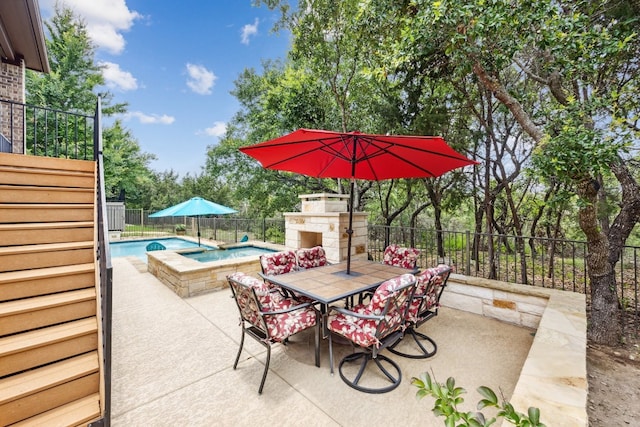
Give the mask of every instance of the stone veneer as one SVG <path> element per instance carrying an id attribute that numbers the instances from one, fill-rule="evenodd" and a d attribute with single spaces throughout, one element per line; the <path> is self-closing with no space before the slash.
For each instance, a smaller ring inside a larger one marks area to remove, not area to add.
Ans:
<path id="1" fill-rule="evenodd" d="M 346 231 L 349 225 L 348 200 L 349 196 L 342 194 L 319 193 L 313 194 L 300 195 L 301 203 L 301 212 L 284 213 L 285 221 L 285 246 L 292 248 L 306 248 L 320 245 L 324 248 L 328 262 L 335 263 L 346 261 L 348 250 L 348 235 Z M 367 219 L 367 213 L 361 212 L 353 212 L 353 229 L 351 249 L 351 259 L 367 259 L 367 242 L 368 238 Z"/>
<path id="2" fill-rule="evenodd" d="M 175 292 L 179 296 L 184 298 L 215 290 L 221 289 L 228 286 L 226 276 L 236 272 L 242 272 L 256 276 L 261 270 L 259 259 L 256 255 L 203 263 L 180 255 L 180 252 L 189 252 L 190 249 L 174 251 L 159 251 L 147 252 L 147 270 Z M 285 249 L 280 245 L 276 245 L 260 242 L 249 242 L 241 244 L 228 245 L 227 247 L 255 246 L 273 249 L 279 251 Z"/>
<path id="3" fill-rule="evenodd" d="M 517 411 L 526 413 L 529 406 L 539 407 L 542 419 L 548 426 L 588 426 L 587 403 L 588 385 L 586 367 L 586 300 L 584 294 L 522 285 L 452 274 L 441 300 L 442 305 L 494 318 L 506 322 L 537 329 L 534 340 L 510 401 Z M 512 425 L 504 420 L 502 426 Z"/>

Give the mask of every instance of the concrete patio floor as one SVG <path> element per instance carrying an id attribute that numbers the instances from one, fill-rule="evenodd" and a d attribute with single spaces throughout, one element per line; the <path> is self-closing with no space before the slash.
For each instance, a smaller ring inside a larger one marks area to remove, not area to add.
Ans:
<path id="1" fill-rule="evenodd" d="M 432 358 L 421 360 L 406 359 L 384 352 L 402 367 L 403 379 L 399 387 L 391 392 L 377 395 L 359 392 L 347 386 L 337 373 L 331 377 L 329 370 L 328 343 L 323 339 L 321 351 L 321 368 L 315 367 L 313 357 L 314 335 L 305 332 L 294 336 L 288 345 L 273 346 L 270 368 L 262 395 L 257 394 L 267 350 L 248 336 L 238 369 L 232 369 L 241 336 L 237 310 L 228 289 L 188 298 L 182 299 L 145 270 L 145 265 L 128 258 L 114 258 L 113 319 L 112 425 L 117 426 L 258 426 L 262 425 L 361 426 L 376 424 L 442 426 L 444 419 L 435 417 L 431 411 L 433 399 L 428 397 L 419 401 L 415 397 L 417 389 L 411 385 L 411 377 L 431 371 L 441 383 L 452 375 L 458 384 L 466 389 L 464 410 L 473 410 L 480 397 L 476 390 L 481 385 L 486 385 L 510 398 L 533 340 L 533 330 L 515 326 L 474 314 L 443 307 L 439 315 L 419 328 L 438 342 L 438 353 Z M 349 345 L 334 345 L 336 363 L 352 349 Z"/>

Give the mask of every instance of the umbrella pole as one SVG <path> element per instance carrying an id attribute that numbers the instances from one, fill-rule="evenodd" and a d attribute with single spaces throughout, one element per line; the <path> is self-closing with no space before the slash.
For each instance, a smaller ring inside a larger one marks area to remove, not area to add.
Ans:
<path id="1" fill-rule="evenodd" d="M 199 216 L 197 216 L 197 229 L 198 243 L 199 248 L 200 246 L 200 231 Z"/>
<path id="2" fill-rule="evenodd" d="M 350 192 L 349 215 L 349 223 L 347 231 L 348 236 L 347 257 L 347 275 L 351 274 L 350 273 L 351 257 L 351 249 L 353 229 L 352 228 L 353 215 L 354 193 L 354 179 L 351 179 L 350 186 Z"/>

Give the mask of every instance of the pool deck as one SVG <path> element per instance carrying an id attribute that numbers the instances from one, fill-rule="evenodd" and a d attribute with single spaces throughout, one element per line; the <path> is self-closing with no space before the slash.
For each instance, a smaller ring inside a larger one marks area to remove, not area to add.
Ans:
<path id="1" fill-rule="evenodd" d="M 479 396 L 475 388 L 484 384 L 511 397 L 533 340 L 531 329 L 519 327 L 475 314 L 443 307 L 439 315 L 420 327 L 438 342 L 439 352 L 429 360 L 411 360 L 388 354 L 402 367 L 403 381 L 395 391 L 379 395 L 362 393 L 348 387 L 338 375 L 330 376 L 326 339 L 322 344 L 320 369 L 313 364 L 313 336 L 309 332 L 295 335 L 287 346 L 275 344 L 263 394 L 257 393 L 266 353 L 264 347 L 247 337 L 238 370 L 232 368 L 239 343 L 240 333 L 237 310 L 228 288 L 188 298 L 181 298 L 146 271 L 144 264 L 129 258 L 114 258 L 112 426 L 154 425 L 227 426 L 286 425 L 339 426 L 369 426 L 375 424 L 442 426 L 443 420 L 432 415 L 433 398 L 417 399 L 409 378 L 431 371 L 441 383 L 452 375 L 458 384 L 466 389 L 464 408 L 473 411 Z M 337 345 L 337 361 L 351 351 L 349 345 Z"/>

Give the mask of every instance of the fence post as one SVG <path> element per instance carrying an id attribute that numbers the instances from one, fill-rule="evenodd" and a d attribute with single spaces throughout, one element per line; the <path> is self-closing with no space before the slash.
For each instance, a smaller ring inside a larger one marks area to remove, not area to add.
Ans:
<path id="1" fill-rule="evenodd" d="M 470 274 L 471 267 L 470 262 L 471 259 L 470 254 L 470 232 L 468 229 L 465 234 L 466 234 L 466 242 L 465 247 L 466 253 L 465 266 L 466 272 L 465 270 L 465 275 L 469 276 Z"/>
<path id="2" fill-rule="evenodd" d="M 141 221 L 141 235 L 143 238 L 144 234 L 144 209 L 142 208 L 140 209 Z"/>
<path id="3" fill-rule="evenodd" d="M 235 218 L 235 241 L 237 244 L 238 240 L 238 220 L 239 219 Z"/>
<path id="4" fill-rule="evenodd" d="M 263 217 L 262 224 L 262 230 L 263 242 L 266 242 L 266 218 Z"/>

